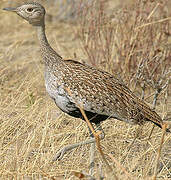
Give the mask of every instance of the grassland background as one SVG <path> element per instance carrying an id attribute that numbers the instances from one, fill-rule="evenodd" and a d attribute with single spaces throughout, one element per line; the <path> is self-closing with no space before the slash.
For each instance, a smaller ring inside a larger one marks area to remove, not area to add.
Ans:
<path id="1" fill-rule="evenodd" d="M 0 2 L 0 78 L 0 179 L 78 179 L 73 175 L 72 171 L 83 171 L 88 172 L 89 162 L 89 145 L 82 146 L 66 154 L 63 159 L 52 164 L 51 161 L 57 150 L 68 144 L 82 141 L 89 138 L 87 125 L 81 120 L 70 117 L 60 111 L 49 97 L 45 90 L 44 81 L 44 67 L 41 58 L 34 28 L 13 13 L 2 12 L 2 8 L 8 6 L 9 2 L 4 0 Z M 101 123 L 106 135 L 105 139 L 101 142 L 102 148 L 105 154 L 111 153 L 135 179 L 150 179 L 154 172 L 157 152 L 160 142 L 162 131 L 156 127 L 150 139 L 148 137 L 152 128 L 152 124 L 147 122 L 143 127 L 133 126 L 111 119 Z M 81 47 L 81 42 L 77 32 L 80 27 L 78 23 L 58 19 L 52 20 L 52 18 L 58 10 L 58 7 L 44 1 L 41 2 L 46 6 L 47 16 L 46 30 L 49 42 L 64 59 L 76 59 L 83 62 L 89 63 L 87 55 Z M 171 135 L 166 135 L 162 149 L 158 171 L 158 179 L 167 179 L 171 178 Z M 171 98 L 168 92 L 167 102 L 165 103 L 164 93 L 160 96 L 157 105 L 157 112 L 163 117 L 171 112 Z M 98 152 L 96 150 L 96 160 L 95 177 L 98 179 L 99 164 L 103 166 L 102 167 L 105 179 L 113 179 L 113 177 L 109 176 L 107 168 L 102 161 Z M 106 155 L 107 159 L 116 173 L 119 179 L 129 179 L 114 162 Z M 123 6 L 117 1 L 109 1 L 110 5 L 110 13 L 112 8 L 120 8 Z M 148 98 L 148 104 L 152 103 L 153 98 Z M 13 1 L 13 5 L 24 1 Z M 137 133 L 138 136 L 134 143 L 131 145 Z M 134 3 L 134 1 L 124 1 L 127 3 Z M 169 13 L 169 2 L 167 8 Z M 105 68 L 106 72 L 109 69 Z M 168 43 L 170 45 L 171 39 Z"/>

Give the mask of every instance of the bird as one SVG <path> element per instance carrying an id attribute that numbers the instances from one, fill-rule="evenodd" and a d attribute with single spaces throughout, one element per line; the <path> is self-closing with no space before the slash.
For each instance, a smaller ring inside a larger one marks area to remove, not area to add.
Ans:
<path id="1" fill-rule="evenodd" d="M 144 124 L 144 122 L 149 121 L 161 128 L 163 127 L 164 123 L 161 117 L 142 100 L 131 91 L 115 74 L 111 74 L 107 72 L 71 59 L 67 60 L 63 59 L 50 45 L 47 39 L 45 31 L 45 16 L 46 12 L 44 7 L 40 4 L 36 2 L 28 2 L 30 3 L 25 3 L 17 7 L 12 7 L 4 8 L 3 10 L 14 12 L 27 21 L 36 29 L 39 44 L 45 68 L 44 77 L 46 90 L 51 98 L 53 99 L 57 107 L 72 117 L 79 118 L 85 120 L 83 114 L 81 113 L 80 106 L 81 106 L 90 122 L 97 127 L 97 130 L 102 130 L 101 122 L 111 118 L 133 124 Z M 61 159 L 67 151 L 84 144 L 95 143 L 95 140 L 90 129 L 90 134 L 91 138 L 86 141 L 72 145 L 69 145 L 61 149 L 57 154 L 54 159 Z M 100 138 L 104 138 L 103 134 Z"/>

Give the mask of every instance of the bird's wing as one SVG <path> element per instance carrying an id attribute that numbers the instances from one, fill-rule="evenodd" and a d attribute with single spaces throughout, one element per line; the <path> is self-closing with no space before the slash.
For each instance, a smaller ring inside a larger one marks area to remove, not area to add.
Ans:
<path id="1" fill-rule="evenodd" d="M 128 121 L 132 121 L 136 123 L 141 123 L 141 121 L 147 118 L 152 121 L 156 121 L 158 123 L 162 123 L 160 116 L 156 112 L 152 111 L 148 105 L 137 97 L 117 76 L 112 75 L 108 73 L 78 62 L 72 60 L 64 61 L 63 67 L 63 71 L 62 80 L 64 82 L 65 86 L 69 91 L 69 97 L 71 102 L 82 105 L 83 109 L 91 112 L 109 116 L 114 117 L 118 117 L 118 119 L 127 119 Z"/>

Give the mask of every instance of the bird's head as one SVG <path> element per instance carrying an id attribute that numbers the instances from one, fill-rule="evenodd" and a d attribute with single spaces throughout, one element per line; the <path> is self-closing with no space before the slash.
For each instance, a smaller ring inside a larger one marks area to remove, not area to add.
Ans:
<path id="1" fill-rule="evenodd" d="M 31 24 L 34 26 L 40 26 L 44 24 L 44 22 L 45 10 L 43 6 L 38 3 L 34 2 L 29 2 L 31 3 L 26 3 L 22 5 L 15 8 L 10 7 L 2 9 L 4 10 L 14 12 L 18 14 L 20 16 L 26 20 Z"/>

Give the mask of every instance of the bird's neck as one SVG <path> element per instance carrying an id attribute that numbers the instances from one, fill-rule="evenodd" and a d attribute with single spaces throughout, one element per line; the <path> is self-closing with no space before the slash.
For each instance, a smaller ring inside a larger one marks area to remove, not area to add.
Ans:
<path id="1" fill-rule="evenodd" d="M 46 37 L 45 30 L 45 26 L 44 24 L 40 26 L 36 26 L 37 30 L 37 33 L 40 46 L 41 50 L 41 53 L 44 61 L 46 65 L 50 66 L 54 64 L 56 64 L 62 60 L 62 57 L 55 52 L 51 46 L 50 46 Z"/>

